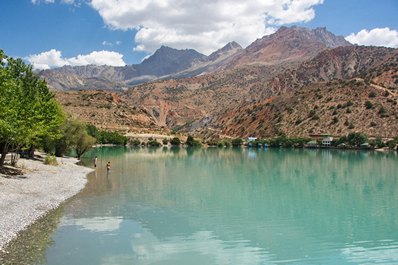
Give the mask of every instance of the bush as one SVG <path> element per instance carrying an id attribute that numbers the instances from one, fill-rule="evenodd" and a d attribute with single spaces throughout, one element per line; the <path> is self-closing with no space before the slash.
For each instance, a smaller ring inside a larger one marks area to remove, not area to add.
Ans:
<path id="1" fill-rule="evenodd" d="M 162 141 L 163 145 L 168 145 L 169 140 L 166 138 L 165 137 Z"/>
<path id="2" fill-rule="evenodd" d="M 195 140 L 190 134 L 187 139 L 186 144 L 191 147 L 197 147 L 201 146 L 201 142 L 197 140 Z"/>
<path id="3" fill-rule="evenodd" d="M 374 106 L 373 105 L 370 101 L 366 101 L 365 104 L 364 103 L 366 109 L 370 109 Z"/>
<path id="4" fill-rule="evenodd" d="M 47 155 L 44 160 L 44 164 L 48 165 L 57 166 L 58 164 L 58 163 L 55 156 L 53 155 Z"/>
<path id="5" fill-rule="evenodd" d="M 367 142 L 367 136 L 365 134 L 359 133 L 353 132 L 355 133 L 352 133 L 348 134 L 347 139 L 348 144 L 352 145 L 350 146 L 354 146 L 358 147 L 362 144 Z"/>
<path id="6" fill-rule="evenodd" d="M 231 146 L 237 147 L 242 145 L 243 144 L 243 140 L 240 138 L 235 138 L 237 139 L 233 139 L 231 143 L 233 145 Z"/>
<path id="7" fill-rule="evenodd" d="M 161 144 L 155 139 L 151 139 L 153 140 L 150 140 L 147 142 L 147 146 L 152 147 L 160 147 Z"/>
<path id="8" fill-rule="evenodd" d="M 134 139 L 130 141 L 130 144 L 134 146 L 139 146 L 141 144 L 140 140 L 136 139 Z"/>
<path id="9" fill-rule="evenodd" d="M 369 98 L 373 98 L 377 96 L 377 93 L 375 91 L 371 91 L 373 92 L 370 92 L 368 96 Z"/>
<path id="10" fill-rule="evenodd" d="M 181 143 L 180 139 L 178 137 L 174 137 L 170 142 L 171 145 L 175 146 L 179 146 Z"/>
<path id="11" fill-rule="evenodd" d="M 386 112 L 386 111 L 384 107 L 383 106 L 381 107 L 380 108 L 378 113 L 382 115 L 387 113 Z"/>

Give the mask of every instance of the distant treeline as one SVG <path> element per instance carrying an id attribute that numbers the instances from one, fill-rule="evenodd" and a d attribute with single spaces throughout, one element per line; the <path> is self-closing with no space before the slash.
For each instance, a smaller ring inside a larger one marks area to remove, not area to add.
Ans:
<path id="1" fill-rule="evenodd" d="M 108 131 L 106 130 L 99 130 L 96 126 L 92 125 L 87 125 L 87 130 L 88 134 L 96 139 L 96 143 L 101 144 L 109 144 L 122 145 L 126 145 L 129 139 L 125 136 L 120 134 L 120 133 Z"/>

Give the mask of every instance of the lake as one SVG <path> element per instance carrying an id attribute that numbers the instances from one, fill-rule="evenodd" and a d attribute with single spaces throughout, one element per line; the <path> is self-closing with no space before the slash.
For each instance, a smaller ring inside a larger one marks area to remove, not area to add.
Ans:
<path id="1" fill-rule="evenodd" d="M 98 156 L 98 169 L 88 176 L 88 183 L 84 190 L 23 234 L 14 245 L 13 264 L 174 264 L 218 264 L 398 264 L 398 157 L 396 153 L 384 153 L 356 151 L 264 149 L 208 149 L 164 148 L 154 149 L 108 147 L 92 150 L 82 161 L 91 167 L 94 155 Z M 111 170 L 107 173 L 106 164 L 111 161 Z"/>

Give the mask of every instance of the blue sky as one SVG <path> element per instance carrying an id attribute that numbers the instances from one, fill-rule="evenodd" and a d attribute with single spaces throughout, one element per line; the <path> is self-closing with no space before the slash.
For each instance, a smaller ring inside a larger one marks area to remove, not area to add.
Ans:
<path id="1" fill-rule="evenodd" d="M 64 65 L 102 64 L 120 65 L 138 63 L 146 56 L 152 53 L 163 44 L 176 48 L 193 48 L 203 53 L 207 54 L 234 40 L 245 46 L 262 36 L 273 32 L 282 25 L 297 25 L 312 28 L 324 26 L 337 35 L 347 36 L 353 34 L 348 40 L 360 44 L 398 47 L 398 0 L 262 0 L 241 1 L 235 0 L 178 0 L 1 0 L 0 5 L 1 14 L 0 19 L 0 48 L 11 56 L 24 58 L 42 69 Z"/>

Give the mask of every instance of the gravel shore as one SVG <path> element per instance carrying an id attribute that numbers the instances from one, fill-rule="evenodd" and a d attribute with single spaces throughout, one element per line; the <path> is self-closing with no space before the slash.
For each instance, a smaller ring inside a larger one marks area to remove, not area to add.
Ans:
<path id="1" fill-rule="evenodd" d="M 32 160 L 20 159 L 18 165 L 26 173 L 22 176 L 15 176 L 8 178 L 0 175 L 0 251 L 9 242 L 16 237 L 19 232 L 25 229 L 36 220 L 43 216 L 51 210 L 56 208 L 64 201 L 78 193 L 85 185 L 87 181 L 86 176 L 92 169 L 76 165 L 78 159 L 72 158 L 57 158 L 59 166 L 44 165 L 42 161 Z"/>

